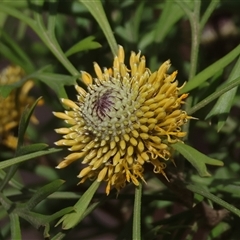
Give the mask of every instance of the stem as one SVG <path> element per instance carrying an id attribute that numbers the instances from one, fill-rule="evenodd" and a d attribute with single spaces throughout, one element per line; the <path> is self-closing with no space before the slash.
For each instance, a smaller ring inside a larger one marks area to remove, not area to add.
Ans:
<path id="1" fill-rule="evenodd" d="M 189 80 L 191 80 L 196 74 L 197 68 L 198 56 L 200 40 L 200 31 L 199 20 L 201 1 L 197 0 L 196 0 L 194 2 L 194 10 L 191 14 L 189 19 L 190 21 L 192 37 L 191 52 L 191 63 L 190 67 Z"/>
<path id="2" fill-rule="evenodd" d="M 191 54 L 190 63 L 189 82 L 196 74 L 197 68 L 198 56 L 200 40 L 200 34 L 199 19 L 200 11 L 201 1 L 197 0 L 194 0 L 194 4 L 193 11 L 192 11 L 187 7 L 185 3 L 179 1 L 178 3 L 182 8 L 184 10 L 188 17 L 190 22 L 192 39 L 191 46 Z M 186 104 L 186 112 L 188 112 L 191 107 L 193 99 L 191 96 L 187 99 Z M 189 122 L 183 126 L 183 131 L 187 132 L 188 133 L 189 126 Z M 188 136 L 184 137 L 187 138 L 187 137 Z"/>
<path id="3" fill-rule="evenodd" d="M 200 30 L 199 23 L 200 13 L 201 1 L 197 0 L 194 0 L 193 11 L 191 11 L 187 5 L 183 2 L 181 1 L 177 1 L 177 2 L 182 8 L 186 14 L 188 16 L 191 28 L 191 39 L 192 37 L 191 47 L 190 68 L 188 80 L 190 81 L 196 74 L 197 68 L 198 56 L 200 40 Z M 192 96 L 188 97 L 185 107 L 186 112 L 188 112 L 192 105 L 193 100 Z M 183 127 L 183 131 L 187 133 L 184 139 L 185 140 L 187 140 L 188 136 L 189 128 L 190 125 L 189 120 Z M 185 166 L 185 160 L 181 161 L 179 165 L 179 169 L 183 171 L 183 170 Z"/>
<path id="4" fill-rule="evenodd" d="M 197 0 L 194 0 L 193 12 L 191 10 L 187 4 L 181 1 L 176 1 L 186 14 L 188 16 L 191 28 L 191 33 L 192 37 L 191 48 L 190 67 L 189 77 L 189 81 L 196 75 L 197 63 L 198 59 L 198 55 L 200 39 L 200 28 L 199 24 L 200 12 L 201 1 Z"/>
<path id="5" fill-rule="evenodd" d="M 35 19 L 37 23 L 37 28 L 33 29 L 39 36 L 49 49 L 56 57 L 69 72 L 72 75 L 77 77 L 78 75 L 79 77 L 79 72 L 71 63 L 66 57 L 64 53 L 59 45 L 57 40 L 56 40 L 54 32 L 50 32 L 46 30 L 42 20 L 39 14 L 35 12 Z M 52 31 L 52 27 L 53 21 L 52 24 L 49 26 Z"/>
<path id="6" fill-rule="evenodd" d="M 140 183 L 138 187 L 135 188 L 135 197 L 134 204 L 133 221 L 133 228 L 132 239 L 141 239 L 141 206 L 142 188 L 142 183 Z"/>

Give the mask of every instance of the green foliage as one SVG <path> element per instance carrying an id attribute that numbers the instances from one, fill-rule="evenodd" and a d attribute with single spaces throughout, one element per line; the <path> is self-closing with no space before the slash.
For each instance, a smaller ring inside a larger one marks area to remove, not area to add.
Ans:
<path id="1" fill-rule="evenodd" d="M 0 100 L 8 97 L 12 90 L 17 90 L 29 79 L 34 81 L 35 86 L 31 94 L 38 100 L 31 106 L 26 106 L 16 130 L 18 139 L 17 147 L 15 151 L 0 145 L 0 218 L 4 224 L 0 230 L 0 239 L 24 239 L 25 232 L 31 227 L 39 230 L 40 238 L 53 239 L 89 239 L 98 237 L 104 239 L 108 233 L 114 239 L 197 239 L 203 231 L 207 240 L 222 239 L 238 239 L 240 232 L 238 225 L 240 214 L 240 184 L 239 180 L 240 166 L 239 118 L 240 98 L 238 87 L 240 83 L 240 47 L 239 14 L 234 11 L 240 7 L 240 3 L 231 1 L 143 1 L 87 1 L 83 0 L 69 1 L 58 0 L 9 1 L 5 0 L 0 3 L 0 65 L 13 64 L 21 66 L 27 75 L 15 84 L 0 86 Z M 80 78 L 80 70 L 92 72 L 92 61 L 108 68 L 112 58 L 117 52 L 117 44 L 123 45 L 127 56 L 132 51 L 141 50 L 146 57 L 148 67 L 154 72 L 165 59 L 171 59 L 172 67 L 178 70 L 178 81 L 185 84 L 180 93 L 189 93 L 185 111 L 197 118 L 186 125 L 185 131 L 188 132 L 187 144 L 173 142 L 172 147 L 175 151 L 174 170 L 168 164 L 166 173 L 169 183 L 156 174 L 146 171 L 147 185 L 143 183 L 133 191 L 134 187 L 130 185 L 116 197 L 115 192 L 106 197 L 97 181 L 76 186 L 79 165 L 74 165 L 62 170 L 53 169 L 64 156 L 62 149 L 52 147 L 56 137 L 53 130 L 60 125 L 51 112 L 61 108 L 59 98 L 76 99 L 73 87 L 77 82 L 85 88 Z M 35 114 L 39 120 L 39 125 L 30 124 L 30 119 Z M 38 106 L 40 95 L 44 100 L 44 106 Z M 224 19 L 232 28 L 221 25 Z M 106 214 L 109 219 L 104 221 Z"/>
<path id="2" fill-rule="evenodd" d="M 206 155 L 205 155 L 193 148 L 185 144 L 178 142 L 179 143 L 172 144 L 172 147 L 185 157 L 185 159 L 189 161 L 196 169 L 198 171 L 199 175 L 203 177 L 207 177 L 211 175 L 207 172 L 207 169 L 206 164 L 218 166 L 223 166 L 223 162 L 216 159 L 211 158 Z"/>

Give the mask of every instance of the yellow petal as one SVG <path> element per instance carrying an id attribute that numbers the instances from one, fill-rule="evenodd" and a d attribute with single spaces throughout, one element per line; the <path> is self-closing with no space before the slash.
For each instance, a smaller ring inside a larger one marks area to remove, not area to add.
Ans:
<path id="1" fill-rule="evenodd" d="M 94 69 L 98 79 L 101 80 L 103 80 L 103 74 L 101 69 L 97 63 L 95 61 L 94 64 Z"/>
<path id="2" fill-rule="evenodd" d="M 60 162 L 56 168 L 59 169 L 64 168 L 69 165 L 73 162 L 84 156 L 87 153 L 73 153 L 69 155 L 65 158 L 65 160 L 61 162 Z"/>
<path id="3" fill-rule="evenodd" d="M 98 182 L 104 181 L 103 180 L 105 177 L 107 173 L 108 169 L 109 168 L 105 167 L 99 172 L 97 179 Z"/>
<path id="4" fill-rule="evenodd" d="M 83 82 L 87 85 L 88 85 L 92 84 L 93 80 L 90 74 L 84 71 L 81 71 L 82 77 Z"/>
<path id="5" fill-rule="evenodd" d="M 77 177 L 80 178 L 84 177 L 85 176 L 90 172 L 91 172 L 92 168 L 89 166 L 85 168 L 81 170 L 81 171 Z"/>
<path id="6" fill-rule="evenodd" d="M 58 128 L 60 129 L 55 129 L 56 133 L 63 134 L 67 134 L 71 132 L 69 128 Z"/>
<path id="7" fill-rule="evenodd" d="M 97 155 L 97 150 L 95 149 L 93 150 L 91 150 L 84 158 L 82 162 L 84 164 L 88 163 L 90 161 Z"/>
<path id="8" fill-rule="evenodd" d="M 53 114 L 57 117 L 61 119 L 67 120 L 71 120 L 72 118 L 66 114 L 61 112 L 53 112 Z"/>
<path id="9" fill-rule="evenodd" d="M 124 63 L 125 55 L 123 47 L 120 45 L 118 45 L 119 49 L 118 47 L 118 58 L 120 63 Z"/>
<path id="10" fill-rule="evenodd" d="M 117 152 L 115 156 L 113 158 L 113 166 L 115 166 L 119 163 L 120 159 L 120 157 L 121 157 L 119 152 Z"/>
<path id="11" fill-rule="evenodd" d="M 78 85 L 75 85 L 75 88 L 79 95 L 85 96 L 87 94 L 85 90 Z"/>
<path id="12" fill-rule="evenodd" d="M 77 109 L 80 107 L 77 105 L 72 101 L 68 99 L 61 98 L 61 101 L 64 105 L 69 107 L 73 109 Z"/>

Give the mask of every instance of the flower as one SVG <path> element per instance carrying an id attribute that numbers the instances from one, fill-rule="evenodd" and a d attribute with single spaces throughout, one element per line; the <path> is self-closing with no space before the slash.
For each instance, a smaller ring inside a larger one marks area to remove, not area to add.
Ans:
<path id="1" fill-rule="evenodd" d="M 18 89 L 13 90 L 6 98 L 3 98 L 0 93 L 0 136 L 1 136 L 0 140 L 0 144 L 4 145 L 10 148 L 15 149 L 17 145 L 17 138 L 13 136 L 12 130 L 17 127 L 22 113 L 24 109 L 28 104 L 32 104 L 35 100 L 33 98 L 28 96 L 28 91 L 32 88 L 33 84 L 30 80 L 23 85 L 23 86 Z M 8 66 L 0 72 L 0 87 L 6 85 L 15 83 L 19 81 L 25 74 L 23 70 L 18 66 Z M 36 122 L 36 119 L 31 119 Z"/>
<path id="2" fill-rule="evenodd" d="M 152 73 L 146 66 L 145 57 L 138 53 L 132 52 L 130 58 L 130 70 L 124 63 L 125 55 L 123 47 L 119 46 L 118 54 L 114 59 L 113 68 L 101 70 L 98 64 L 94 62 L 94 69 L 97 76 L 94 80 L 88 72 L 82 72 L 82 80 L 87 86 L 87 93 L 81 86 L 75 85 L 78 101 L 74 102 L 68 99 L 61 99 L 61 102 L 69 109 L 64 112 L 54 112 L 55 116 L 63 120 L 71 126 L 57 129 L 56 133 L 63 134 L 63 138 L 55 143 L 58 146 L 70 146 L 69 151 L 73 151 L 56 167 L 60 169 L 79 159 L 83 158 L 82 162 L 85 166 L 78 175 L 81 184 L 87 179 L 96 179 L 100 182 L 103 181 L 107 182 L 106 192 L 108 195 L 112 188 L 116 188 L 118 191 L 125 186 L 127 182 L 131 182 L 138 186 L 140 179 L 144 182 L 144 166 L 147 162 L 152 164 L 154 173 L 161 173 L 166 177 L 164 170 L 166 166 L 166 161 L 171 159 L 172 149 L 170 144 L 178 141 L 187 134 L 181 130 L 181 126 L 187 122 L 190 118 L 185 111 L 181 110 L 181 107 L 188 94 L 179 95 L 179 88 L 176 80 L 177 70 L 170 75 L 166 74 L 171 64 L 169 60 L 163 63 L 158 70 Z"/>

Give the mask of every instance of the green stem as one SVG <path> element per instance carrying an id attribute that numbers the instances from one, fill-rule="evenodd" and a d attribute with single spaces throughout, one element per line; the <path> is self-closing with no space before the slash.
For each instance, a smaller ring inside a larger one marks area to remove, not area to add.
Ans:
<path id="1" fill-rule="evenodd" d="M 37 13 L 35 13 L 35 19 L 37 23 L 37 28 L 33 29 L 39 36 L 49 49 L 62 64 L 69 72 L 72 75 L 77 77 L 78 75 L 79 77 L 79 72 L 71 63 L 66 57 L 64 53 L 59 45 L 57 40 L 56 40 L 54 32 L 51 32 L 47 31 L 39 14 Z M 53 23 L 49 26 L 52 31 L 52 27 Z"/>
<path id="2" fill-rule="evenodd" d="M 141 206 L 142 188 L 142 183 L 140 183 L 138 187 L 135 188 L 135 197 L 134 204 L 133 221 L 133 228 L 132 239 L 141 239 Z"/>
<path id="3" fill-rule="evenodd" d="M 197 68 L 198 56 L 200 40 L 200 31 L 199 20 L 201 1 L 197 0 L 196 0 L 194 2 L 194 9 L 190 16 L 189 20 L 190 20 L 192 40 L 191 47 L 191 60 L 190 67 L 189 80 L 191 80 L 196 74 Z"/>
<path id="4" fill-rule="evenodd" d="M 198 58 L 198 54 L 200 41 L 200 28 L 199 23 L 200 13 L 201 1 L 197 0 L 194 0 L 193 12 L 191 10 L 187 4 L 182 1 L 176 1 L 186 14 L 188 17 L 190 23 L 191 29 L 191 41 L 192 39 L 191 46 L 191 50 L 190 65 L 189 78 L 189 82 L 196 74 Z"/>
<path id="5" fill-rule="evenodd" d="M 10 220 L 11 232 L 11 239 L 15 239 L 20 240 L 22 239 L 21 234 L 21 229 L 20 224 L 19 217 L 16 213 L 12 213 L 10 214 L 9 215 Z"/>
<path id="6" fill-rule="evenodd" d="M 189 82 L 196 74 L 197 68 L 198 56 L 200 40 L 200 29 L 199 25 L 200 11 L 201 1 L 197 0 L 194 0 L 194 2 L 193 11 L 191 11 L 185 3 L 180 1 L 177 2 L 184 11 L 188 17 L 190 22 L 191 28 L 192 41 L 191 46 L 190 70 L 189 73 Z M 191 107 L 193 99 L 190 96 L 187 100 L 185 109 L 187 113 Z M 188 133 L 189 126 L 189 122 L 183 126 L 183 131 Z M 187 137 L 186 135 L 185 140 Z"/>

